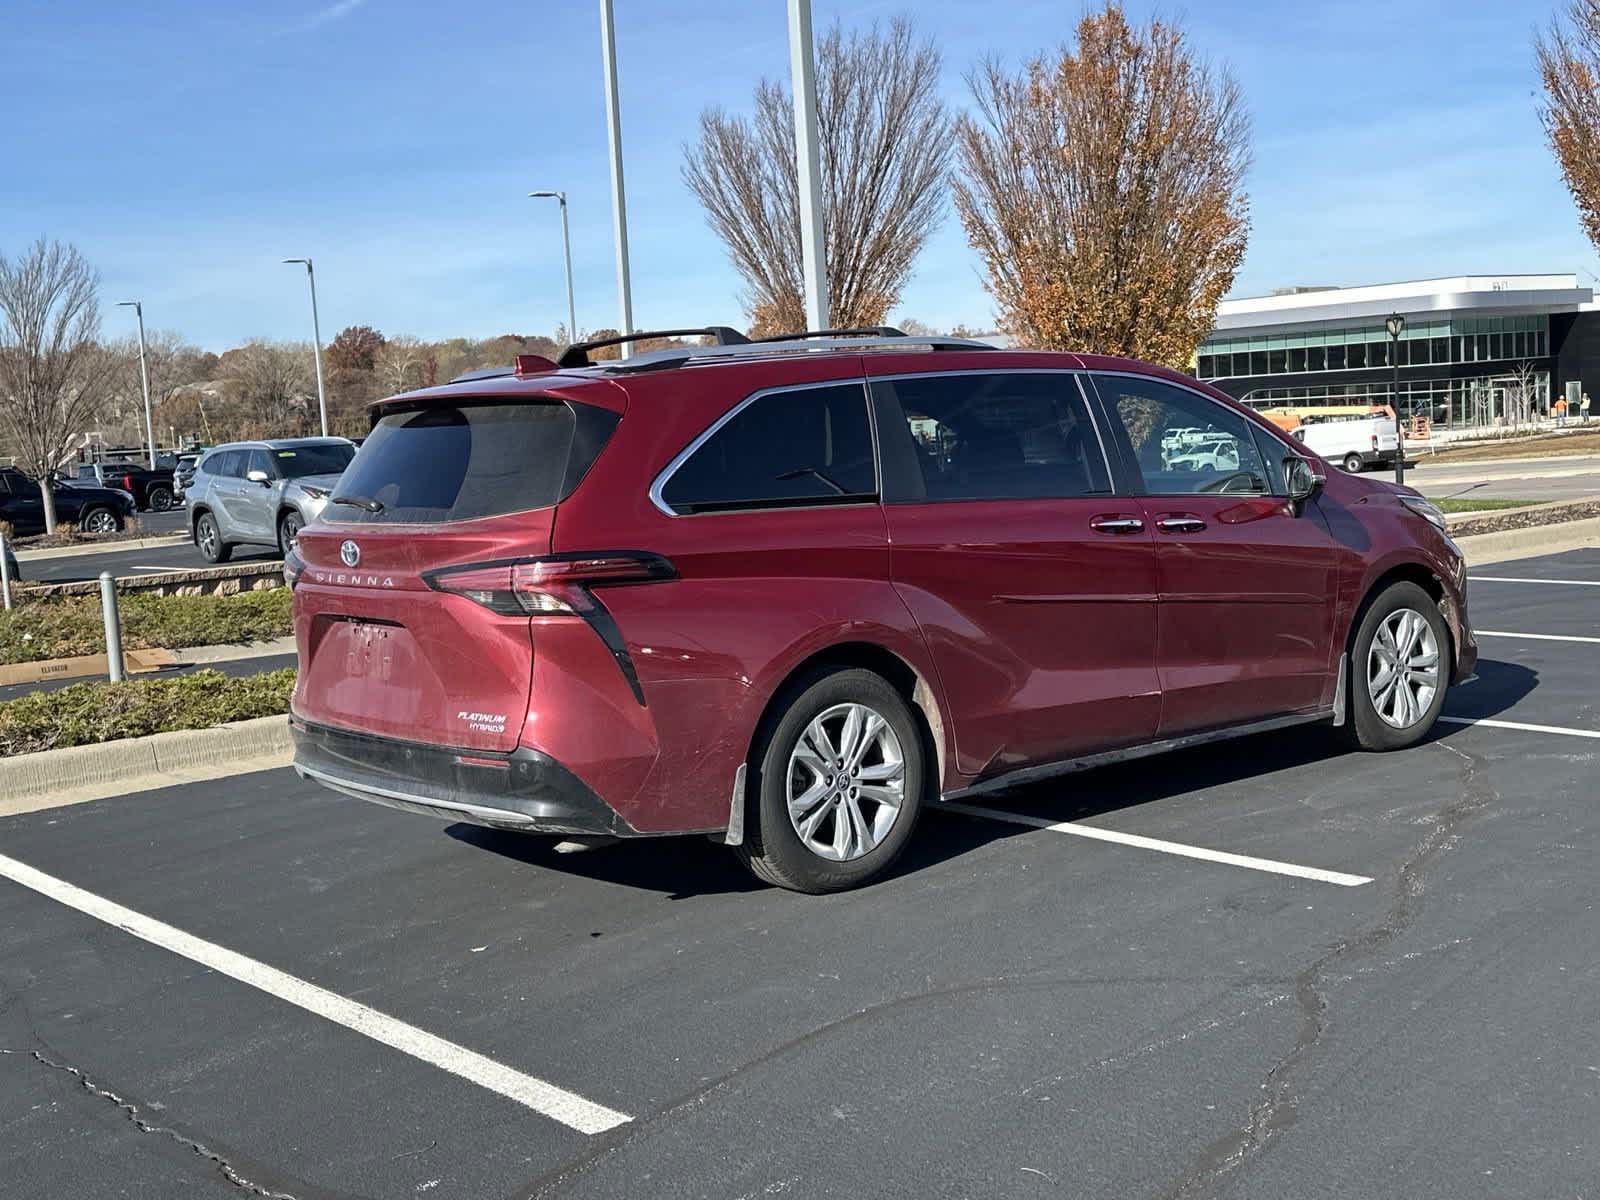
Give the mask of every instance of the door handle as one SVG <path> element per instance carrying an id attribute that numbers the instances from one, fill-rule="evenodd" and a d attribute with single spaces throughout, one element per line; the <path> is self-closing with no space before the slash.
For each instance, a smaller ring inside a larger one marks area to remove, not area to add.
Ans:
<path id="1" fill-rule="evenodd" d="M 1198 517 L 1173 515 L 1161 518 L 1157 522 L 1157 526 L 1163 533 L 1192 533 L 1206 529 L 1206 522 Z"/>
<path id="2" fill-rule="evenodd" d="M 1143 531 L 1144 523 L 1140 518 L 1104 516 L 1095 518 L 1090 523 L 1090 528 L 1097 532 L 1115 535 L 1126 535 Z"/>

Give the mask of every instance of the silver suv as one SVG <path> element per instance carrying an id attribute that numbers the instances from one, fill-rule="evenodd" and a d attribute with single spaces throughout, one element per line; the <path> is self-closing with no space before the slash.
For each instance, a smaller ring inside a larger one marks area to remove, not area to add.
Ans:
<path id="1" fill-rule="evenodd" d="M 227 562 L 235 545 L 273 546 L 285 553 L 303 526 L 315 520 L 327 503 L 340 476 L 355 454 L 355 444 L 344 438 L 301 438 L 225 444 L 211 449 L 199 462 L 186 492 L 193 541 L 209 563 Z"/>

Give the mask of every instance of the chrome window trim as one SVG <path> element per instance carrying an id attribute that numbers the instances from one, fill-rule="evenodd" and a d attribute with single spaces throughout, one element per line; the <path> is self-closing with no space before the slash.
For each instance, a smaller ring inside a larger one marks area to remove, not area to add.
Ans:
<path id="1" fill-rule="evenodd" d="M 663 467 L 650 486 L 648 494 L 653 505 L 664 514 L 673 518 L 719 516 L 741 513 L 777 511 L 808 507 L 804 502 L 759 509 L 743 508 L 697 513 L 681 513 L 673 509 L 663 498 L 664 488 L 679 468 L 727 424 L 752 404 L 770 395 L 827 388 L 859 386 L 866 411 L 874 474 L 875 497 L 881 497 L 882 484 L 878 448 L 877 432 L 866 377 L 862 375 L 801 383 L 777 385 L 759 390 L 745 397 L 725 412 L 695 438 Z M 854 505 L 826 504 L 815 507 L 850 507 Z M 860 501 L 855 504 L 878 502 L 876 498 L 871 501 Z"/>

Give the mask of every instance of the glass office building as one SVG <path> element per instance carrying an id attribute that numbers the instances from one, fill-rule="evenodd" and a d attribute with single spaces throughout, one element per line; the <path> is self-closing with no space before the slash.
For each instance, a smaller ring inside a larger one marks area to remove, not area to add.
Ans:
<path id="1" fill-rule="evenodd" d="M 1545 412 L 1567 381 L 1600 372 L 1600 362 L 1589 368 L 1588 342 L 1600 340 L 1588 326 L 1600 323 L 1600 313 L 1591 313 L 1593 294 L 1570 274 L 1451 278 L 1353 288 L 1292 289 L 1266 297 L 1225 302 L 1219 307 L 1218 327 L 1199 348 L 1194 374 L 1249 403 L 1266 408 L 1389 404 L 1394 397 L 1394 365 L 1399 361 L 1399 411 L 1448 427 L 1491 426 L 1534 412 Z M 1393 343 L 1384 323 L 1390 312 L 1406 317 L 1402 338 Z"/>

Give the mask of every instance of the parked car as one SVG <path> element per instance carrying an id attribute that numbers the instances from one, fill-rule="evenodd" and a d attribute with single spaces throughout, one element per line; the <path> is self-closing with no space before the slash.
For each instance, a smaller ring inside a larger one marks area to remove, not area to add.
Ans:
<path id="1" fill-rule="evenodd" d="M 210 449 L 199 462 L 186 492 L 192 539 L 208 563 L 226 562 L 237 545 L 273 546 L 285 553 L 303 528 L 321 513 L 336 482 L 354 455 L 355 447 L 344 438 L 300 438 L 226 444 Z"/>
<path id="2" fill-rule="evenodd" d="M 1399 449 L 1399 437 L 1392 418 L 1378 414 L 1322 421 L 1303 425 L 1292 431 L 1292 436 L 1329 462 L 1340 464 L 1348 473 L 1357 473 L 1369 466 L 1392 467 Z"/>
<path id="3" fill-rule="evenodd" d="M 183 502 L 191 485 L 200 454 L 185 454 L 178 457 L 174 469 L 174 495 L 179 502 Z"/>
<path id="4" fill-rule="evenodd" d="M 139 510 L 168 511 L 175 505 L 174 469 L 158 467 L 153 469 L 139 464 L 121 463 L 87 463 L 78 465 L 74 475 L 65 481 L 71 485 L 82 484 L 120 489 L 132 495 Z"/>
<path id="5" fill-rule="evenodd" d="M 588 342 L 549 360 L 388 399 L 332 501 L 287 556 L 300 663 L 291 716 L 298 772 L 346 794 L 447 819 L 573 838 L 708 834 L 728 843 L 762 879 L 807 892 L 848 888 L 880 875 L 910 838 L 920 808 L 1114 760 L 1300 723 L 1331 723 L 1371 750 L 1415 745 L 1476 661 L 1461 557 L 1435 508 L 1410 489 L 1335 473 L 1265 420 L 1188 376 L 1124 358 L 1001 350 L 957 338 L 808 336 L 757 344 L 718 328 L 719 345 L 658 351 L 591 365 Z M 1172 429 L 1212 429 L 1234 440 L 1237 464 L 1170 470 L 1162 456 Z"/>
<path id="6" fill-rule="evenodd" d="M 1168 453 L 1163 446 L 1163 457 L 1166 468 L 1170 470 L 1195 470 L 1230 471 L 1239 469 L 1241 461 L 1239 445 L 1235 438 L 1226 434 L 1217 434 L 1189 443 L 1188 448 L 1179 453 Z"/>
<path id="7" fill-rule="evenodd" d="M 107 533 L 121 530 L 136 511 L 131 494 L 118 489 L 75 483 L 54 487 L 53 494 L 58 524 L 76 527 L 85 533 Z M 0 519 L 10 524 L 16 536 L 31 536 L 45 531 L 43 500 L 39 485 L 13 468 L 2 468 L 0 472 Z"/>

